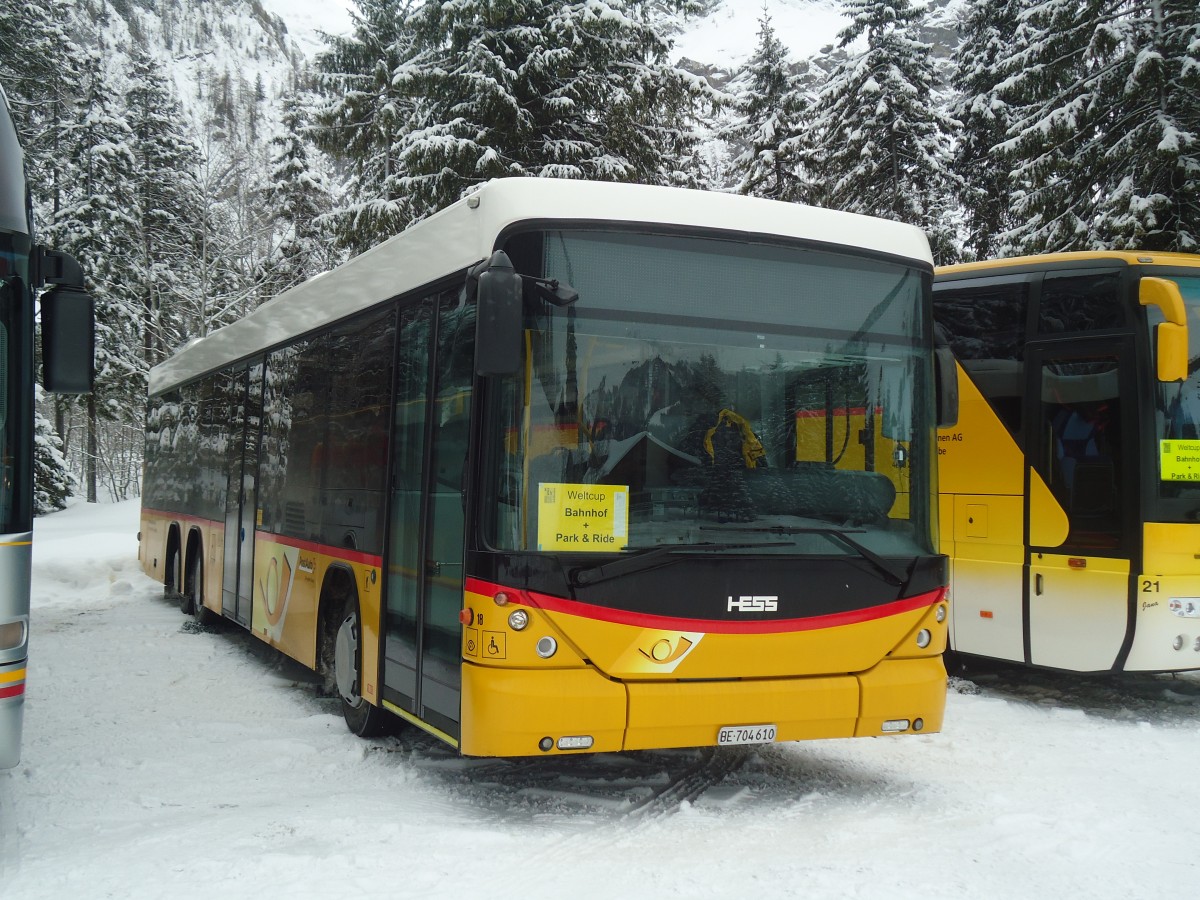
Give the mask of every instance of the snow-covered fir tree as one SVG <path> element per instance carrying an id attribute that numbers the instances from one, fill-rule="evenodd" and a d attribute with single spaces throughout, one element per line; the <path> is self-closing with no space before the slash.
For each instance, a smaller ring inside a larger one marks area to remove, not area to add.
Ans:
<path id="1" fill-rule="evenodd" d="M 48 157 L 55 148 L 61 126 L 74 120 L 72 106 L 78 95 L 82 61 L 82 49 L 70 33 L 71 0 L 46 0 L 40 3 L 0 3 L 0 82 L 5 88 L 33 177 L 37 177 L 50 161 Z"/>
<path id="2" fill-rule="evenodd" d="M 274 227 L 273 247 L 260 272 L 264 296 L 273 296 L 333 266 L 338 259 L 325 226 L 332 208 L 332 197 L 323 172 L 312 164 L 309 145 L 305 138 L 307 126 L 305 105 L 294 99 L 286 102 L 282 121 L 284 131 L 271 140 L 271 167 L 264 196 L 267 215 Z"/>
<path id="3" fill-rule="evenodd" d="M 35 227 L 54 221 L 77 188 L 79 177 L 69 151 L 80 118 L 86 53 L 71 33 L 72 5 L 69 0 L 48 0 L 44 3 L 0 3 L 0 81 L 5 87 L 25 153 L 26 175 L 34 190 Z M 53 415 L 56 441 L 39 439 L 35 464 L 35 494 L 56 503 L 65 487 L 74 483 L 62 453 L 72 429 L 70 417 L 75 397 L 56 396 L 42 401 L 47 414 Z M 46 421 L 39 408 L 37 428 L 41 429 Z"/>
<path id="4" fill-rule="evenodd" d="M 1098 28 L 1093 45 L 1102 73 L 1097 90 L 1103 104 L 1095 134 L 1101 146 L 1094 175 L 1101 196 L 1090 242 L 1092 246 L 1195 252 L 1200 249 L 1200 7 L 1195 0 L 1160 0 L 1142 4 L 1113 4 L 1114 12 L 1124 11 L 1109 27 Z"/>
<path id="5" fill-rule="evenodd" d="M 1022 17 L 1016 35 L 1015 50 L 1006 64 L 1009 77 L 1006 87 L 1018 106 L 1003 152 L 1014 160 L 1013 229 L 1003 237 L 1006 253 L 1034 253 L 1087 248 L 1095 212 L 1095 193 L 1092 179 L 1098 148 L 1090 133 L 1097 99 L 1089 50 L 1099 22 L 1106 19 L 1109 0 L 1047 0 L 1033 5 Z"/>
<path id="6" fill-rule="evenodd" d="M 1023 252 L 1130 247 L 1164 250 L 1196 249 L 1200 230 L 1200 24 L 1195 0 L 1157 0 L 1153 3 L 1129 3 L 1124 0 L 1046 0 L 1033 6 L 1022 16 L 1008 84 L 1021 108 L 1004 149 L 1018 160 L 1013 172 L 1019 191 L 1014 203 L 1015 226 L 1006 239 L 1010 249 Z"/>
<path id="7" fill-rule="evenodd" d="M 908 0 L 845 0 L 845 14 L 851 22 L 839 35 L 839 47 L 846 51 L 845 59 L 835 62 L 818 98 L 816 125 L 822 148 L 818 171 L 822 204 L 838 209 L 907 222 L 926 230 L 939 263 L 952 261 L 957 253 L 951 216 L 954 177 L 949 170 L 949 137 L 954 124 L 935 102 L 935 73 L 930 46 L 914 36 L 927 14 Z M 866 47 L 860 51 L 852 45 L 862 37 Z"/>
<path id="8" fill-rule="evenodd" d="M 259 298 L 257 275 L 259 262 L 267 255 L 259 246 L 269 240 L 269 226 L 260 214 L 262 181 L 256 179 L 257 158 L 243 154 L 241 144 L 215 125 L 203 135 L 195 177 L 200 203 L 200 224 L 195 240 L 198 258 L 193 287 L 181 299 L 180 314 L 184 321 L 184 334 L 191 337 L 202 337 L 248 313 L 256 306 Z"/>
<path id="9" fill-rule="evenodd" d="M 1008 58 L 1012 51 L 1020 14 L 1031 0 L 970 0 L 961 11 L 959 22 L 961 41 L 954 55 L 953 84 L 955 91 L 951 114 L 961 124 L 955 145 L 954 168 L 959 177 L 959 198 L 965 221 L 965 243 L 969 254 L 977 258 L 987 258 L 997 251 L 1001 236 L 1012 227 L 1012 182 L 1010 178 L 1010 162 L 998 149 L 1008 136 L 1012 115 L 1009 99 L 1003 88 Z"/>
<path id="10" fill-rule="evenodd" d="M 339 246 L 358 254 L 401 230 L 411 216 L 405 203 L 406 194 L 400 182 L 398 138 L 412 114 L 412 104 L 403 89 L 394 84 L 393 74 L 412 54 L 412 41 L 407 22 L 413 0 L 359 0 L 357 13 L 352 11 L 353 31 L 349 36 L 330 36 L 327 50 L 316 58 L 317 85 L 324 98 L 316 110 L 311 134 L 316 145 L 345 166 L 347 172 L 343 202 L 331 217 Z"/>
<path id="11" fill-rule="evenodd" d="M 42 515 L 65 508 L 68 500 L 74 492 L 75 480 L 70 473 L 62 451 L 62 442 L 48 419 L 35 406 L 34 415 L 34 515 Z"/>
<path id="12" fill-rule="evenodd" d="M 179 344 L 184 334 L 179 315 L 179 298 L 189 289 L 196 263 L 195 239 L 202 215 L 195 175 L 199 151 L 183 131 L 180 108 L 161 72 L 161 62 L 140 51 L 133 52 L 126 95 L 127 120 L 132 133 L 134 206 L 132 210 L 137 241 L 132 271 L 137 283 L 128 286 L 141 296 L 143 354 L 148 367 L 159 363 Z"/>
<path id="13" fill-rule="evenodd" d="M 810 124 L 807 120 L 809 98 L 799 79 L 791 73 L 787 51 L 772 26 L 765 5 L 759 23 L 759 40 L 755 51 L 742 69 L 730 90 L 734 97 L 732 122 L 722 130 L 722 137 L 741 151 L 732 161 L 732 172 L 738 179 L 736 188 L 740 193 L 792 202 L 805 201 L 808 193 L 807 162 L 811 157 Z"/>
<path id="14" fill-rule="evenodd" d="M 97 501 L 101 442 L 101 420 L 128 420 L 145 396 L 146 370 L 140 326 L 142 318 L 135 261 L 139 226 L 133 214 L 136 204 L 134 137 L 125 116 L 121 97 L 112 87 L 116 80 L 105 68 L 104 55 L 99 48 L 89 51 L 81 120 L 74 132 L 69 156 L 79 181 L 47 229 L 51 245 L 70 252 L 83 266 L 89 289 L 96 301 L 96 379 L 94 392 L 87 397 L 84 485 L 89 503 Z"/>
<path id="15" fill-rule="evenodd" d="M 719 98 L 703 81 L 668 63 L 669 43 L 651 23 L 643 4 L 626 0 L 588 0 L 566 3 L 543 0 L 460 0 L 454 3 L 427 2 L 413 14 L 414 55 L 395 72 L 394 84 L 410 98 L 409 117 L 398 144 L 402 174 L 397 183 L 410 200 L 407 217 L 415 221 L 453 202 L 487 179 L 519 175 L 667 184 L 695 184 L 697 141 L 695 114 Z"/>

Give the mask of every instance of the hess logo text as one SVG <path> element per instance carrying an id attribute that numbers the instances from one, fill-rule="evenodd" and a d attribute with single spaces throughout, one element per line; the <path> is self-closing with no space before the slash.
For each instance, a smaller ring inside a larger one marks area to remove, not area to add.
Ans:
<path id="1" fill-rule="evenodd" d="M 727 611 L 732 612 L 736 611 L 744 613 L 751 612 L 775 612 L 778 608 L 778 596 L 741 596 L 737 597 L 729 596 L 728 601 Z"/>

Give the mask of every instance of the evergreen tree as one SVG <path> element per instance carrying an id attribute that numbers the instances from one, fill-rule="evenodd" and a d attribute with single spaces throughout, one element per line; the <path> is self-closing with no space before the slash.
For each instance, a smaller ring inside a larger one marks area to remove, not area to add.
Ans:
<path id="1" fill-rule="evenodd" d="M 83 90 L 84 52 L 68 32 L 74 9 L 70 0 L 48 0 L 42 3 L 0 3 L 0 82 L 4 85 L 25 152 L 27 180 L 37 187 L 33 195 L 35 223 L 52 222 L 78 181 L 65 149 L 81 115 L 80 107 Z M 62 452 L 47 452 L 56 445 L 50 438 L 38 438 L 35 465 L 35 495 L 53 505 L 67 494 L 71 480 Z M 73 397 L 58 394 L 52 400 L 58 450 L 64 449 Z M 39 418 L 37 426 L 40 430 L 45 422 Z"/>
<path id="2" fill-rule="evenodd" d="M 1100 146 L 1093 178 L 1099 189 L 1100 200 L 1089 241 L 1090 246 L 1195 252 L 1200 249 L 1200 8 L 1194 0 L 1160 0 L 1152 4 L 1113 4 L 1113 12 L 1119 16 L 1110 26 L 1097 29 L 1092 43 L 1101 68 L 1098 93 L 1103 100 L 1097 116 L 1096 139 Z"/>
<path id="3" fill-rule="evenodd" d="M 141 407 L 145 392 L 146 365 L 142 353 L 140 302 L 134 258 L 138 232 L 137 223 L 131 212 L 135 206 L 133 137 L 118 95 L 112 89 L 99 49 L 88 53 L 82 117 L 73 132 L 68 156 L 77 176 L 75 188 L 47 229 L 51 244 L 72 254 L 81 264 L 96 303 L 96 390 L 87 397 L 87 447 L 85 451 L 85 486 L 88 502 L 96 502 L 101 418 L 112 420 Z"/>
<path id="4" fill-rule="evenodd" d="M 75 483 L 73 476 L 69 473 L 67 464 L 62 451 L 63 445 L 50 422 L 42 414 L 41 409 L 34 407 L 34 515 L 42 515 L 65 508 L 68 499 L 72 496 Z"/>
<path id="5" fill-rule="evenodd" d="M 954 169 L 959 177 L 959 200 L 965 216 L 966 245 L 978 259 L 995 255 L 1001 236 L 1013 226 L 1010 161 L 999 149 L 1008 136 L 1013 114 L 1004 85 L 1007 59 L 1012 52 L 1021 10 L 1029 5 L 1029 0 L 971 0 L 962 12 L 959 27 L 961 40 L 955 53 L 952 81 L 955 92 L 950 114 L 961 123 L 954 156 Z"/>
<path id="6" fill-rule="evenodd" d="M 260 160 L 251 151 L 214 125 L 206 131 L 194 175 L 199 197 L 199 221 L 192 241 L 197 258 L 192 281 L 180 287 L 179 310 L 184 337 L 203 337 L 253 310 L 261 298 L 259 279 L 262 262 L 267 256 L 271 230 L 261 203 L 263 186 L 254 174 Z"/>
<path id="7" fill-rule="evenodd" d="M 487 179 L 517 175 L 670 184 L 695 184 L 698 143 L 695 126 L 696 109 L 717 99 L 702 81 L 666 63 L 669 44 L 649 22 L 641 3 L 609 0 L 564 3 L 545 0 L 463 0 L 455 3 L 427 2 L 413 15 L 414 55 L 395 72 L 394 85 L 405 92 L 411 104 L 407 124 L 397 145 L 403 173 L 396 183 L 409 198 L 407 219 L 419 219 L 455 201 Z"/>
<path id="8" fill-rule="evenodd" d="M 955 123 L 939 111 L 934 95 L 935 75 L 930 46 L 913 37 L 926 15 L 908 0 L 847 0 L 845 13 L 852 22 L 839 34 L 839 46 L 848 52 L 844 60 L 836 63 L 818 98 L 817 129 L 823 149 L 819 172 L 825 206 L 902 221 L 921 227 L 928 233 L 935 255 L 941 262 L 951 261 L 957 253 L 950 217 L 953 177 L 948 168 L 950 133 Z M 866 48 L 858 53 L 850 45 L 865 36 Z"/>
<path id="9" fill-rule="evenodd" d="M 1012 170 L 1015 187 L 1013 211 L 1015 226 L 1005 237 L 1005 251 L 1034 253 L 1086 248 L 1096 205 L 1090 176 L 1097 164 L 1097 147 L 1092 138 L 1096 82 L 1090 75 L 1089 46 L 1109 0 L 1045 0 L 1022 15 L 1014 52 L 1008 60 L 1008 88 L 1019 107 L 1003 149 L 1017 160 Z"/>
<path id="10" fill-rule="evenodd" d="M 130 85 L 126 93 L 127 120 L 132 133 L 134 206 L 131 210 L 136 235 L 135 258 L 131 260 L 136 281 L 127 288 L 140 295 L 143 354 L 147 367 L 159 363 L 183 338 L 177 300 L 192 280 L 197 261 L 194 240 L 201 214 L 194 175 L 199 152 L 184 132 L 180 107 L 160 70 L 160 64 L 144 53 L 135 52 L 129 69 Z"/>
<path id="11" fill-rule="evenodd" d="M 1164 0 L 1146 5 L 1117 0 L 1046 0 L 1029 8 L 1018 31 L 1019 51 L 1011 57 L 1009 85 L 1021 107 L 1006 147 L 1021 159 L 1013 174 L 1019 188 L 1014 207 L 1016 225 L 1007 237 L 1010 249 L 1027 252 L 1138 247 L 1156 250 L 1194 250 L 1200 238 L 1200 24 L 1194 0 Z"/>
<path id="12" fill-rule="evenodd" d="M 765 6 L 760 20 L 759 41 L 756 50 L 742 70 L 734 88 L 734 121 L 722 131 L 725 140 L 743 149 L 732 164 L 739 193 L 793 202 L 805 200 L 808 189 L 804 162 L 812 156 L 808 138 L 810 131 L 806 117 L 808 102 L 799 80 L 790 73 L 786 49 L 773 29 Z"/>
<path id="13" fill-rule="evenodd" d="M 39 175 L 48 161 L 45 157 L 56 148 L 58 130 L 63 122 L 73 122 L 72 108 L 79 95 L 83 51 L 70 36 L 67 29 L 72 13 L 71 0 L 46 0 L 42 3 L 0 3 L 0 84 L 4 85 L 32 174 Z"/>
<path id="14" fill-rule="evenodd" d="M 401 230 L 410 217 L 405 202 L 405 192 L 400 182 L 398 139 L 405 123 L 413 113 L 407 94 L 393 83 L 393 73 L 411 54 L 411 37 L 406 23 L 412 0 L 358 0 L 358 13 L 351 12 L 354 28 L 349 36 L 327 36 L 329 49 L 316 58 L 317 83 L 326 100 L 317 107 L 311 134 L 316 146 L 348 167 L 345 204 L 332 217 L 339 247 L 359 253 Z"/>
<path id="15" fill-rule="evenodd" d="M 273 296 L 337 264 L 324 224 L 332 208 L 331 194 L 323 174 L 310 160 L 309 146 L 304 138 L 306 123 L 305 109 L 297 100 L 285 103 L 282 123 L 284 131 L 271 140 L 271 171 L 265 195 L 267 214 L 274 227 L 276 242 L 262 272 L 263 294 Z"/>

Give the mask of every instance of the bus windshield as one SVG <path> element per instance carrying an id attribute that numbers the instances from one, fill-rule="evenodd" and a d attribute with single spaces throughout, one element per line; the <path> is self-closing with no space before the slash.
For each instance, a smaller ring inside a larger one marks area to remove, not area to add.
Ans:
<path id="1" fill-rule="evenodd" d="M 930 276 L 902 264 L 807 248 L 690 237 L 592 231 L 552 231 L 518 235 L 504 247 L 521 273 L 565 281 L 580 295 L 574 304 L 558 305 L 527 289 L 525 367 L 504 381 L 499 426 L 492 429 L 494 518 L 488 531 L 497 549 L 516 551 L 618 552 L 685 545 L 712 551 L 753 547 L 755 553 L 920 555 L 932 552 L 928 480 L 918 475 L 918 491 L 909 491 L 912 471 L 928 473 L 934 427 L 923 303 Z"/>
<path id="2" fill-rule="evenodd" d="M 1180 465 L 1172 461 L 1200 450 L 1200 396 L 1200 277 L 1167 276 L 1178 285 L 1185 304 L 1188 329 L 1188 377 L 1186 381 L 1168 383 L 1156 382 L 1156 431 L 1153 458 L 1158 461 L 1157 472 L 1158 498 L 1165 501 L 1186 500 L 1187 504 L 1161 503 L 1153 518 L 1163 521 L 1195 521 L 1195 501 L 1200 498 L 1200 481 L 1194 480 L 1197 466 Z M 1147 307 L 1149 334 L 1153 339 L 1154 326 L 1164 321 L 1161 312 L 1155 307 Z M 1194 442 L 1191 447 L 1171 446 L 1178 441 Z"/>

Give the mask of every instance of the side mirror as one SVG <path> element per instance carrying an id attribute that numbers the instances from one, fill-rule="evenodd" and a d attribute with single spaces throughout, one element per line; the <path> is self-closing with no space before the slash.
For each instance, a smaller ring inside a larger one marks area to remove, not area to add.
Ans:
<path id="1" fill-rule="evenodd" d="M 503 251 L 496 251 L 490 258 L 472 269 L 468 276 L 468 291 L 474 282 L 477 298 L 475 357 L 475 372 L 481 376 L 495 376 L 511 374 L 519 370 L 522 354 L 523 278 L 516 273 L 510 260 Z"/>
<path id="2" fill-rule="evenodd" d="M 1160 382 L 1177 382 L 1186 380 L 1188 376 L 1188 360 L 1189 344 L 1187 326 L 1170 323 L 1161 323 L 1155 327 L 1155 338 L 1157 377 Z"/>
<path id="3" fill-rule="evenodd" d="M 94 301 L 92 296 L 84 291 L 68 287 L 58 287 L 42 295 L 40 299 L 42 335 L 43 385 L 48 392 L 86 394 L 92 392 L 94 381 Z"/>
<path id="4" fill-rule="evenodd" d="M 93 297 L 83 290 L 83 271 L 78 262 L 67 252 L 49 250 L 40 246 L 35 249 L 35 286 L 50 284 L 56 286 L 40 297 L 43 356 L 43 386 L 49 392 L 84 394 L 92 392 L 94 380 L 94 344 L 95 322 Z"/>
<path id="5" fill-rule="evenodd" d="M 959 399 L 957 367 L 946 330 L 941 324 L 935 324 L 934 329 L 935 346 L 934 351 L 934 373 L 936 416 L 936 424 L 938 428 L 948 428 L 957 425 L 959 414 Z"/>
<path id="6" fill-rule="evenodd" d="M 1139 284 L 1139 301 L 1141 305 L 1158 307 L 1165 321 L 1155 327 L 1155 346 L 1157 365 L 1157 379 L 1162 382 L 1174 382 L 1187 380 L 1188 374 L 1188 328 L 1185 305 L 1178 285 L 1171 280 L 1155 277 L 1143 277 Z"/>

